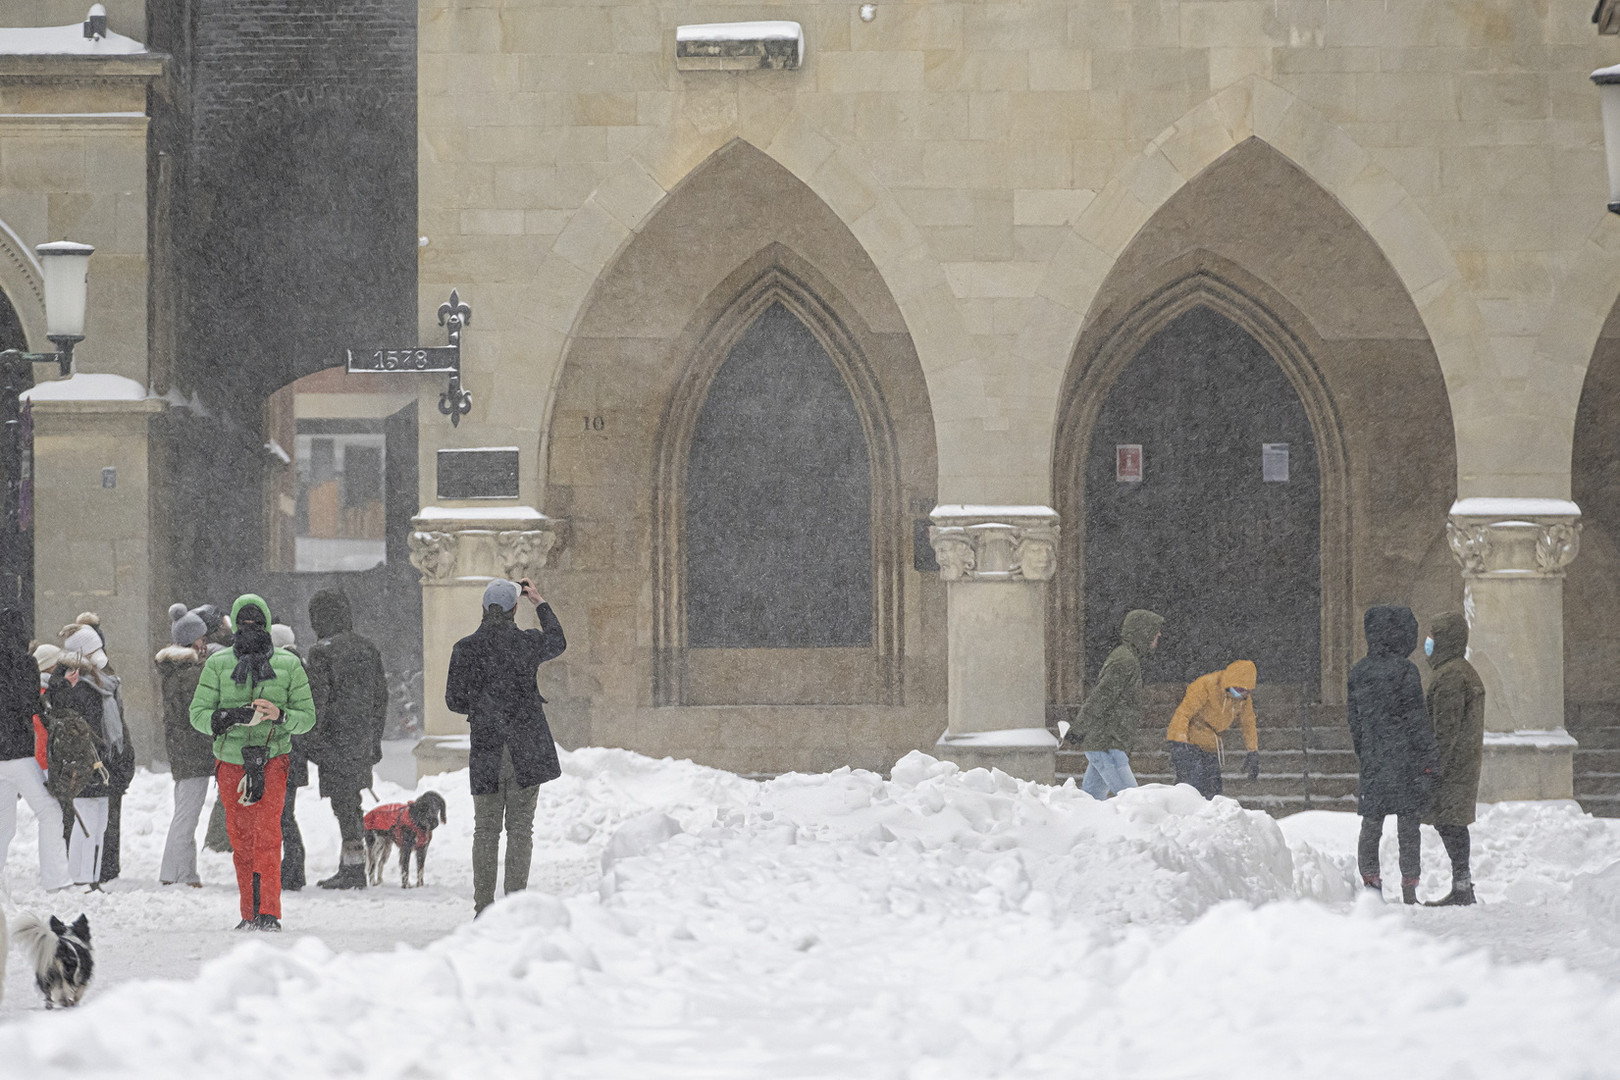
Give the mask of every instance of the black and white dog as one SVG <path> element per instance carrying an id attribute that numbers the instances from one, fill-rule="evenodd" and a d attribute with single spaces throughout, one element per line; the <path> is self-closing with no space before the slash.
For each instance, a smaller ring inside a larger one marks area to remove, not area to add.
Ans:
<path id="1" fill-rule="evenodd" d="M 428 790 L 412 802 L 388 804 L 374 808 L 365 815 L 363 824 L 368 883 L 373 886 L 380 885 L 383 868 L 392 849 L 398 848 L 402 888 L 410 888 L 409 864 L 414 851 L 416 866 L 416 886 L 422 886 L 426 851 L 435 828 L 447 820 L 447 808 L 442 795 Z"/>
<path id="2" fill-rule="evenodd" d="M 17 917 L 11 934 L 34 971 L 36 984 L 45 999 L 46 1009 L 78 1005 L 92 977 L 94 966 L 88 917 L 82 914 L 69 926 L 53 915 L 46 922 L 29 912 Z M 2 915 L 0 918 L 0 944 L 4 944 L 6 933 Z"/>

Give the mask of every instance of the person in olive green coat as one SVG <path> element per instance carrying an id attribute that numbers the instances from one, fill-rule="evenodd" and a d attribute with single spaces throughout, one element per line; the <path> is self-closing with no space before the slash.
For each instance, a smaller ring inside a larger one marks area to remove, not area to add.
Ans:
<path id="1" fill-rule="evenodd" d="M 1465 616 L 1458 612 L 1435 616 L 1425 648 L 1433 675 L 1426 696 L 1427 710 L 1433 726 L 1442 772 L 1435 798 L 1423 820 L 1437 829 L 1452 863 L 1453 882 L 1450 894 L 1428 906 L 1461 906 L 1475 903 L 1471 877 L 1469 825 L 1474 822 L 1483 752 L 1485 690 L 1481 679 L 1465 656 L 1469 632 Z"/>
<path id="2" fill-rule="evenodd" d="M 281 823 L 292 737 L 314 728 L 316 716 L 304 667 L 294 654 L 275 648 L 270 634 L 271 614 L 266 602 L 249 593 L 237 599 L 231 614 L 236 631 L 232 649 L 216 653 L 205 662 L 190 709 L 191 726 L 212 735 L 220 792 L 225 804 L 238 882 L 242 920 L 236 929 L 280 931 L 281 855 Z"/>
<path id="3" fill-rule="evenodd" d="M 1097 683 L 1082 704 L 1077 725 L 1064 740 L 1086 753 L 1088 764 L 1081 786 L 1083 791 L 1099 799 L 1137 785 L 1128 760 L 1128 750 L 1135 745 L 1142 720 L 1142 664 L 1148 654 L 1156 647 L 1164 619 L 1154 612 L 1137 609 L 1126 614 L 1121 634 L 1122 644 L 1111 652 L 1100 671 Z"/>

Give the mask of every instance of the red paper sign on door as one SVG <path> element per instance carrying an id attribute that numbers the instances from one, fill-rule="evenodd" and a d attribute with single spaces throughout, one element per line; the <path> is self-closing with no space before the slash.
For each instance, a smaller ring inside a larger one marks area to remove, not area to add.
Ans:
<path id="1" fill-rule="evenodd" d="M 1120 482 L 1138 483 L 1142 481 L 1144 465 L 1143 448 L 1141 444 L 1116 444 L 1116 480 Z"/>

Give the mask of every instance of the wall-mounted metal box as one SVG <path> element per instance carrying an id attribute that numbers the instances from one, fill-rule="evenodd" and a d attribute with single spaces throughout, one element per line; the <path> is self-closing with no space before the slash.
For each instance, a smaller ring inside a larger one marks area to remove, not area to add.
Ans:
<path id="1" fill-rule="evenodd" d="M 759 21 L 749 22 L 678 25 L 676 35 L 676 67 L 681 70 L 718 70 L 797 69 L 802 65 L 804 46 L 802 25 L 792 21 Z"/>

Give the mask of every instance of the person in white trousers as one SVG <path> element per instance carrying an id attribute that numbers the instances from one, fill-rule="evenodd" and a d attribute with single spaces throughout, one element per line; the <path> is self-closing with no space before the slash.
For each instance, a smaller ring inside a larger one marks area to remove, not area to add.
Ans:
<path id="1" fill-rule="evenodd" d="M 189 707 L 207 657 L 222 646 L 207 644 L 208 629 L 201 613 L 178 604 L 171 606 L 171 643 L 154 656 L 162 690 L 165 746 L 174 785 L 174 809 L 160 865 L 159 878 L 161 885 L 180 884 L 201 888 L 197 865 L 196 830 L 215 767 L 211 737 L 190 726 Z"/>
<path id="2" fill-rule="evenodd" d="M 65 639 L 57 671 L 53 674 L 46 690 L 53 707 L 78 714 L 101 739 L 101 751 L 108 770 L 118 777 L 133 772 L 133 752 L 125 733 L 117 698 L 118 681 L 106 673 L 107 659 L 96 630 L 86 624 Z M 115 789 L 106 775 L 91 782 L 73 802 L 75 820 L 70 823 L 68 846 L 69 871 L 74 882 L 99 890 L 107 851 L 107 831 L 110 815 L 110 799 Z"/>
<path id="3" fill-rule="evenodd" d="M 25 799 L 38 820 L 38 853 L 40 885 L 47 890 L 61 889 L 72 883 L 67 861 L 60 804 L 47 792 L 43 772 L 35 756 L 34 716 L 39 707 L 38 670 L 34 658 L 26 652 L 27 630 L 19 613 L 9 609 L 0 613 L 0 866 L 9 862 L 9 847 L 16 831 L 17 798 Z"/>

